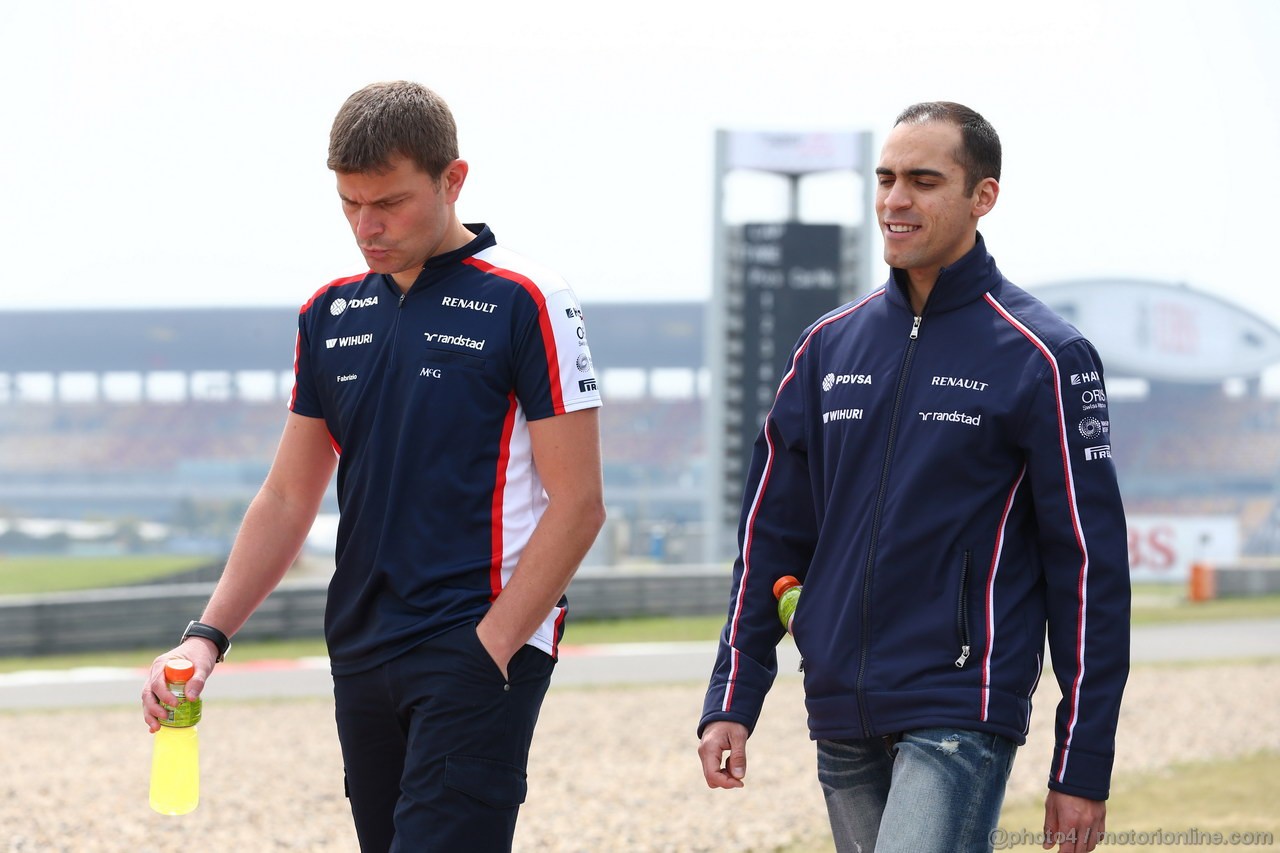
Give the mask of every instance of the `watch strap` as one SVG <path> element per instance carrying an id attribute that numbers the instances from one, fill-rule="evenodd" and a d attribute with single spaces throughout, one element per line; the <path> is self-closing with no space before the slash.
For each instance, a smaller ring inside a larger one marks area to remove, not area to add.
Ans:
<path id="1" fill-rule="evenodd" d="M 231 646 L 230 640 L 225 633 L 215 627 L 199 621 L 193 620 L 188 624 L 180 640 L 184 641 L 191 637 L 197 637 L 209 640 L 214 643 L 218 651 L 216 662 L 220 663 L 225 660 L 225 656 Z"/>

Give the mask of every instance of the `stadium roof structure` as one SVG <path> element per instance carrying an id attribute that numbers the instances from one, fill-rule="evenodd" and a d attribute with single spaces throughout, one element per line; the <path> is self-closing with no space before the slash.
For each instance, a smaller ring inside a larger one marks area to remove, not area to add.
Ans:
<path id="1" fill-rule="evenodd" d="M 22 373 L 288 370 L 292 364 L 297 308 L 245 308 L 17 310 L 0 312 L 0 373 Z M 1109 376 L 1125 376 L 1172 383 L 1209 383 L 1231 378 L 1253 378 L 1280 361 L 1280 330 L 1240 306 L 1186 286 L 1131 279 L 1091 279 L 1042 285 L 1028 289 L 1076 325 L 1098 348 Z M 706 302 L 594 302 L 583 306 L 595 362 L 603 368 L 696 369 L 703 367 Z"/>
<path id="2" fill-rule="evenodd" d="M 296 308 L 194 308 L 182 309 L 0 311 L 0 372 L 67 373 L 71 372 L 228 371 L 286 370 L 292 367 L 298 313 Z M 704 360 L 702 328 L 706 306 L 700 302 L 656 302 L 648 303 L 596 303 L 583 306 L 595 362 L 608 368 L 700 368 Z"/>
<path id="3" fill-rule="evenodd" d="M 1280 361 L 1280 330 L 1238 305 L 1186 286 L 1131 279 L 1093 279 L 1058 283 L 1027 289 L 1079 328 L 1099 351 L 1109 376 L 1123 376 L 1173 383 L 1212 383 L 1235 378 L 1252 379 Z"/>

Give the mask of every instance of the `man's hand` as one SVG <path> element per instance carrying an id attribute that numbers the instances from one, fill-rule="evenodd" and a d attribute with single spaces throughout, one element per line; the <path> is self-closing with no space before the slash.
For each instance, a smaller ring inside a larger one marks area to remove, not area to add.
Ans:
<path id="1" fill-rule="evenodd" d="M 706 782 L 710 788 L 741 788 L 746 774 L 746 742 L 749 734 L 746 726 L 740 723 L 722 720 L 709 723 L 704 730 L 698 749 L 698 753 Z M 729 754 L 727 763 L 722 763 L 723 755 L 727 750 Z"/>
<path id="2" fill-rule="evenodd" d="M 141 694 L 145 722 L 153 734 L 161 727 L 160 720 L 166 718 L 168 713 L 161 703 L 176 707 L 178 700 L 168 688 L 163 669 L 167 662 L 174 659 L 185 659 L 191 661 L 195 670 L 185 689 L 186 699 L 198 699 L 204 685 L 216 662 L 218 650 L 212 641 L 198 637 L 191 637 L 179 646 L 155 658 Z"/>
<path id="3" fill-rule="evenodd" d="M 1042 846 L 1047 850 L 1058 844 L 1058 853 L 1088 853 L 1094 850 L 1105 828 L 1106 801 L 1095 801 L 1050 790 L 1046 798 L 1044 828 L 1045 840 Z"/>

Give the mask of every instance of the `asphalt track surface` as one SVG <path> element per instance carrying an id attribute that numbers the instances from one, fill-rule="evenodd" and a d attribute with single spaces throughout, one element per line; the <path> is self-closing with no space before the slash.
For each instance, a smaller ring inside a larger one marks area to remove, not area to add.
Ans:
<path id="1" fill-rule="evenodd" d="M 696 682 L 708 679 L 715 654 L 715 644 L 706 642 L 564 646 L 553 679 L 553 687 L 566 686 Z M 1270 658 L 1280 657 L 1280 619 L 1269 619 L 1145 626 L 1133 628 L 1131 647 L 1134 664 Z M 7 710 L 136 704 L 147 667 L 130 668 L 88 668 L 0 673 L 0 708 Z M 206 689 L 205 696 L 217 700 L 331 696 L 332 684 L 326 658 L 305 658 L 294 660 L 268 660 L 238 663 L 231 660 L 219 666 Z M 798 674 L 799 655 L 788 639 L 779 646 L 779 677 Z"/>

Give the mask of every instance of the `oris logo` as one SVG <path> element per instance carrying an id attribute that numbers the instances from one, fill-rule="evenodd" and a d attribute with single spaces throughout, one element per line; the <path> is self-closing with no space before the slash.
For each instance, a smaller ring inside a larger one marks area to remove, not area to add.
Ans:
<path id="1" fill-rule="evenodd" d="M 1107 400 L 1105 392 L 1099 389 L 1084 391 L 1081 396 L 1082 403 L 1087 404 L 1094 404 L 1098 403 L 1105 404 Z"/>
<path id="2" fill-rule="evenodd" d="M 338 316 L 345 312 L 348 308 L 355 309 L 377 305 L 378 303 L 378 296 L 366 297 L 368 298 L 347 300 L 340 297 L 334 300 L 330 306 L 330 313 L 334 316 Z"/>
<path id="3" fill-rule="evenodd" d="M 870 374 L 845 374 L 837 375 L 833 373 L 829 373 L 822 379 L 822 388 L 824 392 L 829 391 L 837 385 L 848 384 L 855 384 L 868 385 L 872 384 L 872 379 Z"/>

